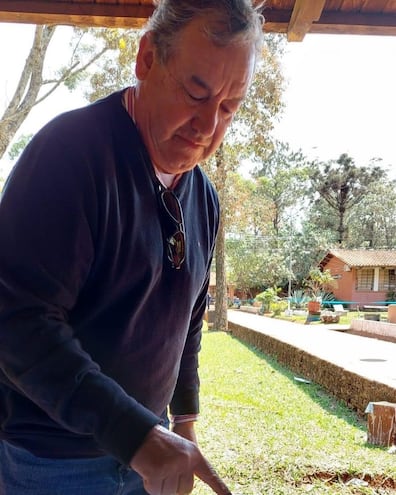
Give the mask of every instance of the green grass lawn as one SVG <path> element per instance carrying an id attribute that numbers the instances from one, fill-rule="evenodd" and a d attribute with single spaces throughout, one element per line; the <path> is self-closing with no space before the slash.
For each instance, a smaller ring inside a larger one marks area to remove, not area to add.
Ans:
<path id="1" fill-rule="evenodd" d="M 272 359 L 225 333 L 204 330 L 200 364 L 201 388 L 201 417 L 196 426 L 201 449 L 229 486 L 234 495 L 291 494 L 311 493 L 316 494 L 381 494 L 396 493 L 393 482 L 396 478 L 396 456 L 388 453 L 386 449 L 366 444 L 367 425 L 365 420 L 361 419 L 315 384 L 308 384 L 297 381 L 292 373 L 280 366 Z M 198 480 L 194 495 L 208 495 L 213 492 Z M 357 486 L 362 480 L 368 482 L 368 486 Z"/>

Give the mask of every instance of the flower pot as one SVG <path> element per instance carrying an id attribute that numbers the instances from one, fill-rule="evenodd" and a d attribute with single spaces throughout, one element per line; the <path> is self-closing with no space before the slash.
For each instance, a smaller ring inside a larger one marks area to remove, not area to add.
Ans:
<path id="1" fill-rule="evenodd" d="M 320 302 L 318 301 L 309 301 L 307 305 L 308 311 L 311 314 L 316 314 L 320 313 Z"/>

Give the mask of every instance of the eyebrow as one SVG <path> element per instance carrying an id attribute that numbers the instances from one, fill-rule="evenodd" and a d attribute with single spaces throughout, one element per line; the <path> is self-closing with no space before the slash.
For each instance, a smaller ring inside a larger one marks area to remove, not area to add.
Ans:
<path id="1" fill-rule="evenodd" d="M 211 89 L 208 84 L 199 77 L 195 75 L 192 75 L 191 77 L 191 81 L 207 91 L 208 91 L 209 94 L 213 94 L 212 93 Z"/>

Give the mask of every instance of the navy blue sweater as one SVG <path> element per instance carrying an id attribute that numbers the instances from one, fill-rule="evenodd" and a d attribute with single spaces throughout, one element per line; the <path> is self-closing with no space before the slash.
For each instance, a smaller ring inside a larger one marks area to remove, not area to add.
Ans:
<path id="1" fill-rule="evenodd" d="M 214 188 L 198 166 L 182 176 L 175 190 L 183 208 L 186 234 L 186 260 L 179 271 L 172 268 L 166 254 L 163 232 L 163 219 L 158 194 L 160 186 L 137 130 L 122 104 L 120 92 L 84 108 L 63 114 L 46 125 L 28 145 L 7 181 L 0 204 L 0 437 L 43 457 L 74 458 L 111 454 L 126 465 L 149 431 L 169 405 L 173 414 L 198 413 L 198 358 L 210 267 L 218 224 L 219 206 Z"/>

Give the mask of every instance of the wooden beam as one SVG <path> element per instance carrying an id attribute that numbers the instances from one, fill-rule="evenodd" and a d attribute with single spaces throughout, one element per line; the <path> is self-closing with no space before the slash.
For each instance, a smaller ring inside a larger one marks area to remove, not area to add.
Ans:
<path id="1" fill-rule="evenodd" d="M 106 4 L 100 3 L 74 2 L 70 3 L 44 0 L 32 2 L 28 0 L 1 0 L 0 5 L 0 22 L 14 22 L 38 24 L 62 24 L 79 26 L 106 27 L 133 28 L 139 28 L 143 26 L 155 8 L 151 5 Z"/>
<path id="2" fill-rule="evenodd" d="M 339 11 L 326 12 L 324 11 L 317 22 L 313 22 L 308 33 L 331 34 L 372 35 L 396 36 L 396 14 L 382 13 L 343 13 Z M 264 31 L 270 33 L 287 33 L 289 28 L 289 21 L 293 12 L 287 10 L 277 11 L 268 10 L 267 12 L 264 11 L 265 22 L 264 27 Z"/>
<path id="3" fill-rule="evenodd" d="M 294 6 L 287 33 L 288 33 L 288 41 L 302 41 L 306 33 L 310 32 L 313 21 L 318 21 L 323 10 L 326 0 L 296 0 Z"/>
<path id="4" fill-rule="evenodd" d="M 396 14 L 382 13 L 342 13 L 331 12 L 327 13 L 323 13 L 319 23 L 312 24 L 311 32 L 316 33 L 347 34 L 374 35 L 396 35 Z"/>
<path id="5" fill-rule="evenodd" d="M 62 24 L 80 26 L 134 28 L 141 28 L 153 11 L 153 6 L 148 4 L 142 5 L 128 5 L 124 2 L 112 0 L 97 0 L 93 2 L 89 0 L 81 0 L 77 3 L 73 2 L 46 0 L 33 1 L 29 0 L 0 0 L 0 22 L 10 22 L 40 24 Z M 263 12 L 265 18 L 264 31 L 274 33 L 288 33 L 288 41 L 301 41 L 306 33 L 384 35 L 396 36 L 396 14 L 384 13 L 360 12 L 344 13 L 338 10 L 329 12 L 323 11 L 324 0 L 296 0 L 294 9 L 275 10 L 270 7 Z"/>
<path id="6" fill-rule="evenodd" d="M 279 33 L 286 33 L 291 15 L 292 11 L 290 10 L 279 10 L 265 9 L 265 6 L 263 12 L 265 21 L 264 24 L 264 32 Z"/>

